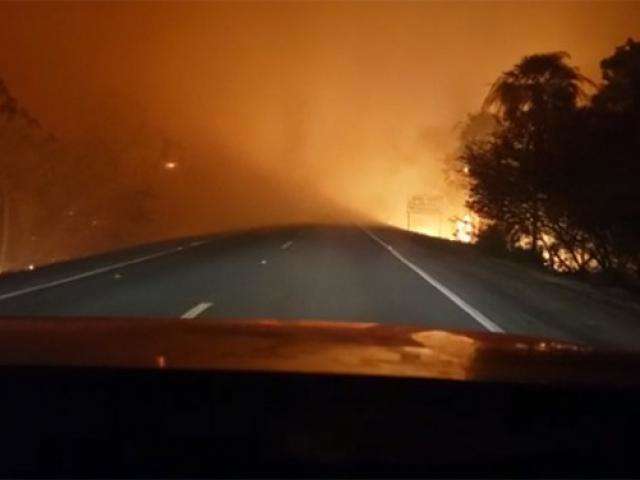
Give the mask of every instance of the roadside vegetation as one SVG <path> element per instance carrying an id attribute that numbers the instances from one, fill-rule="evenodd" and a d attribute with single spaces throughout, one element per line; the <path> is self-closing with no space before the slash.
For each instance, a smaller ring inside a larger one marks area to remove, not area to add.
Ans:
<path id="1" fill-rule="evenodd" d="M 179 145 L 142 126 L 99 134 L 79 142 L 55 138 L 14 96 L 0 77 L 0 273 L 66 259 L 115 247 L 122 247 L 167 236 L 162 220 L 171 215 L 173 227 L 179 217 L 174 196 L 167 199 L 159 194 L 178 182 L 187 165 L 181 161 L 182 151 Z"/>
<path id="2" fill-rule="evenodd" d="M 571 273 L 622 284 L 637 283 L 640 278 L 640 85 L 640 42 L 630 39 L 601 61 L 602 82 L 596 83 L 582 75 L 571 63 L 567 52 L 554 52 L 527 56 L 494 82 L 480 112 L 469 116 L 461 132 L 462 149 L 455 159 L 454 169 L 468 190 L 467 206 L 480 220 L 475 236 L 478 246 L 494 254 L 523 258 L 560 272 Z"/>

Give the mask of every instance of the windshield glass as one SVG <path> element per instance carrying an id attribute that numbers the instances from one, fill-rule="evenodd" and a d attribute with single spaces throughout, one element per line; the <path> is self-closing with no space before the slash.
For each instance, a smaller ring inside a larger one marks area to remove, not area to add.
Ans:
<path id="1" fill-rule="evenodd" d="M 337 3 L 154 2 L 0 3 L 0 317 L 152 318 L 317 320 L 409 325 L 436 330 L 530 336 L 616 350 L 636 350 L 640 345 L 640 54 L 640 3 L 341 2 Z"/>

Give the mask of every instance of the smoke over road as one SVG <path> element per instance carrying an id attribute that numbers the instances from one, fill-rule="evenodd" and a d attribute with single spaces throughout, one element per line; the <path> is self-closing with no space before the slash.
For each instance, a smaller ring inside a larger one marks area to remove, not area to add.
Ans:
<path id="1" fill-rule="evenodd" d="M 640 5 L 601 4 L 415 3 L 86 3 L 3 3 L 0 7 L 0 73 L 13 93 L 60 143 L 55 156 L 75 159 L 64 175 L 66 196 L 85 191 L 87 182 L 105 192 L 94 201 L 106 212 L 87 221 L 117 223 L 137 203 L 144 206 L 138 217 L 124 221 L 118 235 L 101 240 L 100 248 L 153 238 L 294 222 L 337 221 L 360 216 L 403 226 L 406 201 L 411 195 L 424 193 L 443 197 L 439 218 L 447 222 L 441 235 L 450 237 L 453 227 L 447 219 L 464 213 L 464 195 L 445 181 L 442 161 L 456 149 L 456 126 L 470 111 L 476 111 L 492 80 L 526 53 L 566 49 L 587 75 L 595 76 L 597 60 L 639 28 Z M 434 233 L 435 217 L 424 219 L 421 228 Z M 66 250 L 61 239 L 50 251 Z M 65 253 L 73 255 L 79 246 L 68 246 Z"/>

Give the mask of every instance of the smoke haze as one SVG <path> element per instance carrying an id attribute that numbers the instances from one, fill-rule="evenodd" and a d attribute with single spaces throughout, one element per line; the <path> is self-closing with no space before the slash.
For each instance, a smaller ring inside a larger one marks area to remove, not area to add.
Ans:
<path id="1" fill-rule="evenodd" d="M 162 185 L 151 202 L 163 227 L 152 230 L 156 237 L 302 221 L 341 219 L 361 215 L 403 227 L 406 201 L 412 194 L 442 195 L 442 218 L 464 214 L 463 197 L 444 181 L 442 160 L 456 148 L 456 127 L 466 114 L 477 110 L 492 81 L 527 53 L 566 50 L 584 73 L 598 81 L 598 61 L 640 30 L 640 3 L 481 3 L 376 3 L 370 2 L 302 3 L 153 3 L 149 2 L 23 3 L 0 4 L 0 73 L 17 99 L 70 149 L 85 152 L 85 162 L 129 162 L 126 181 Z M 423 230 L 437 234 L 435 218 L 422 223 Z M 113 177 L 110 188 L 118 189 L 123 178 Z M 452 227 L 447 224 L 440 235 L 451 236 Z M 124 207 L 114 195 L 112 209 Z M 161 167 L 175 161 L 175 172 Z M 100 153 L 108 145 L 112 154 Z"/>

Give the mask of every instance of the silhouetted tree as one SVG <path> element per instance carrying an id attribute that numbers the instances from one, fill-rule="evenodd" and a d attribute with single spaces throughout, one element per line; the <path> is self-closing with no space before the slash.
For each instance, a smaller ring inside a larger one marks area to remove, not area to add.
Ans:
<path id="1" fill-rule="evenodd" d="M 640 190 L 637 185 L 640 169 L 640 43 L 630 40 L 601 62 L 604 83 L 590 100 L 583 87 L 595 85 L 567 63 L 568 55 L 562 52 L 527 56 L 512 69 L 501 75 L 493 85 L 483 105 L 484 111 L 492 113 L 497 121 L 497 128 L 487 137 L 468 143 L 460 157 L 470 178 L 468 206 L 483 219 L 493 238 L 502 234 L 508 246 L 527 245 L 555 269 L 570 271 L 618 270 L 638 272 L 638 245 L 640 241 Z"/>
<path id="2" fill-rule="evenodd" d="M 536 251 L 541 240 L 541 226 L 545 204 L 549 198 L 549 180 L 562 153 L 554 150 L 558 145 L 556 135 L 578 108 L 578 101 L 586 96 L 582 86 L 591 82 L 578 72 L 576 68 L 567 64 L 568 54 L 561 52 L 553 53 L 527 56 L 511 70 L 502 74 L 494 83 L 483 105 L 485 110 L 494 111 L 498 119 L 500 133 L 496 136 L 494 146 L 501 151 L 501 161 L 497 166 L 504 170 L 506 183 L 503 187 L 503 194 L 513 191 L 510 203 L 501 202 L 501 211 L 506 217 L 508 229 L 513 233 L 530 237 L 530 248 Z M 482 197 L 477 197 L 473 202 L 482 209 Z"/>
<path id="3" fill-rule="evenodd" d="M 582 136 L 584 147 L 580 152 L 583 166 L 579 171 L 578 181 L 580 188 L 569 193 L 579 193 L 571 198 L 571 204 L 576 207 L 573 216 L 582 228 L 593 233 L 599 245 L 600 262 L 603 267 L 623 271 L 637 271 L 639 262 L 640 228 L 640 143 L 640 43 L 629 39 L 624 45 L 617 47 L 613 55 L 602 60 L 601 64 L 603 84 L 593 98 L 592 104 L 585 115 L 586 135 Z"/>

